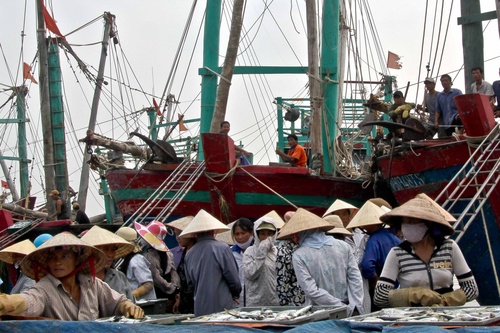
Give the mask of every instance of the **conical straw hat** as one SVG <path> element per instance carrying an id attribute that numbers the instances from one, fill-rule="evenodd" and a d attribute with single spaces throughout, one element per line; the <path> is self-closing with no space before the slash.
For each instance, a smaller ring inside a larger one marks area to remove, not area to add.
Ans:
<path id="1" fill-rule="evenodd" d="M 358 210 L 358 208 L 346 202 L 339 199 L 338 199 L 333 202 L 333 203 L 327 210 L 323 215 L 323 217 L 334 213 L 337 211 L 341 210 L 346 209 Z"/>
<path id="2" fill-rule="evenodd" d="M 139 242 L 138 238 L 138 234 L 136 230 L 134 228 L 128 227 L 122 227 L 117 230 L 116 235 L 122 238 L 134 246 L 134 253 L 137 253 L 141 251 L 141 246 L 137 243 Z"/>
<path id="3" fill-rule="evenodd" d="M 347 229 L 360 228 L 364 226 L 371 225 L 382 224 L 379 218 L 385 213 L 380 207 L 370 201 L 367 201 L 356 214 L 346 227 Z"/>
<path id="4" fill-rule="evenodd" d="M 134 245 L 128 242 L 121 237 L 109 231 L 98 226 L 93 226 L 85 235 L 81 237 L 81 240 L 93 246 L 110 245 L 117 245 L 116 253 L 114 259 L 120 258 L 125 256 L 134 250 Z"/>
<path id="5" fill-rule="evenodd" d="M 219 241 L 223 242 L 231 246 L 235 244 L 234 240 L 232 236 L 232 228 L 236 221 L 229 223 L 227 226 L 230 230 L 219 233 L 215 236 L 215 239 Z"/>
<path id="6" fill-rule="evenodd" d="M 384 207 L 388 208 L 390 211 L 392 208 L 392 206 L 385 200 L 381 198 L 377 197 L 375 198 L 369 199 L 369 201 L 373 203 L 379 207 L 381 208 Z"/>
<path id="7" fill-rule="evenodd" d="M 315 229 L 326 231 L 332 228 L 331 224 L 325 221 L 320 217 L 302 208 L 299 208 L 289 221 L 282 227 L 278 235 L 277 239 L 289 239 L 292 235 L 303 231 Z"/>
<path id="8" fill-rule="evenodd" d="M 274 210 L 264 215 L 265 216 L 270 217 L 274 222 L 277 228 L 280 229 L 285 225 L 285 223 L 284 221 L 278 213 Z"/>
<path id="9" fill-rule="evenodd" d="M 173 221 L 165 224 L 167 227 L 181 231 L 183 231 L 192 220 L 193 220 L 194 216 L 187 216 L 180 218 Z"/>
<path id="10" fill-rule="evenodd" d="M 334 228 L 325 232 L 328 234 L 340 234 L 350 236 L 353 234 L 350 231 L 344 228 L 342 221 L 339 216 L 333 215 L 328 215 L 322 218 L 324 220 L 331 224 Z"/>
<path id="11" fill-rule="evenodd" d="M 196 215 L 190 223 L 182 232 L 179 237 L 181 237 L 196 233 L 211 231 L 226 231 L 230 229 L 227 226 L 218 220 L 207 212 L 205 210 L 201 209 Z"/>
<path id="12" fill-rule="evenodd" d="M 35 245 L 28 239 L 21 241 L 1 250 L 0 253 L 0 260 L 9 264 L 14 264 L 13 254 L 17 254 L 25 256 L 27 255 L 36 249 Z"/>
<path id="13" fill-rule="evenodd" d="M 423 193 L 416 195 L 416 198 L 421 198 L 427 200 L 436 207 L 447 221 L 447 222 L 452 223 L 456 222 L 457 221 L 455 217 L 453 217 L 450 213 L 440 206 L 440 205 L 427 195 Z"/>
<path id="14" fill-rule="evenodd" d="M 382 221 L 390 225 L 399 225 L 402 217 L 407 217 L 419 219 L 441 225 L 444 232 L 449 235 L 454 234 L 454 229 L 444 217 L 438 208 L 428 200 L 420 197 L 416 197 L 408 201 L 402 205 L 385 214 L 380 217 Z"/>
<path id="15" fill-rule="evenodd" d="M 34 279 L 43 277 L 48 270 L 47 263 L 47 258 L 50 250 L 56 247 L 71 247 L 75 246 L 78 250 L 77 265 L 79 265 L 92 255 L 94 256 L 94 263 L 95 271 L 98 272 L 105 268 L 106 258 L 105 254 L 103 252 L 78 238 L 69 232 L 62 232 L 49 239 L 38 248 L 26 256 L 21 263 L 21 268 L 23 273 L 30 278 Z M 87 274 L 91 272 L 90 265 L 86 264 L 82 269 L 82 272 Z M 39 268 L 38 277 L 35 277 L 35 265 Z"/>

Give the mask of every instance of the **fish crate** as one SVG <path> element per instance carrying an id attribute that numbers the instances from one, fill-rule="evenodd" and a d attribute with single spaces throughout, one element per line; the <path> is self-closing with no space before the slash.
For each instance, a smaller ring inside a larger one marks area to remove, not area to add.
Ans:
<path id="1" fill-rule="evenodd" d="M 405 326 L 410 325 L 456 326 L 489 326 L 494 325 L 500 322 L 500 306 L 487 306 L 483 307 L 419 307 L 397 308 L 388 308 L 375 312 L 343 319 L 347 321 L 360 322 L 373 324 Z"/>
<path id="2" fill-rule="evenodd" d="M 238 308 L 205 316 L 201 316 L 182 321 L 182 324 L 190 325 L 191 324 L 239 324 L 243 323 L 250 324 L 287 325 L 296 325 L 311 322 L 325 320 L 347 318 L 347 306 L 342 306 L 338 307 L 332 306 L 270 306 L 268 307 L 246 307 Z"/>
<path id="3" fill-rule="evenodd" d="M 140 300 L 135 303 L 142 308 L 145 314 L 145 315 L 164 314 L 166 313 L 166 304 L 167 306 L 168 299 L 164 298 L 166 299 L 146 300 Z"/>

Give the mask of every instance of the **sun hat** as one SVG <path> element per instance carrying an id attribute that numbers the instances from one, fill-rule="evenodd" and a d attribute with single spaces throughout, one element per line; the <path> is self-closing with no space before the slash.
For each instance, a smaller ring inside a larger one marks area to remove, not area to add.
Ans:
<path id="1" fill-rule="evenodd" d="M 18 242 L 10 246 L 5 248 L 0 251 L 0 260 L 9 264 L 15 264 L 13 256 L 15 254 L 26 256 L 27 255 L 36 249 L 35 245 L 28 239 Z"/>
<path id="2" fill-rule="evenodd" d="M 270 217 L 274 222 L 277 228 L 277 229 L 281 229 L 285 224 L 285 222 L 278 213 L 274 210 L 273 210 L 263 216 L 268 217 Z"/>
<path id="3" fill-rule="evenodd" d="M 337 211 L 347 209 L 352 210 L 356 210 L 360 209 L 342 200 L 338 199 L 333 202 L 333 203 L 327 210 L 323 215 L 323 217 L 334 213 Z"/>
<path id="4" fill-rule="evenodd" d="M 117 248 L 114 259 L 120 258 L 125 256 L 134 250 L 134 245 L 128 242 L 121 237 L 109 231 L 98 226 L 94 226 L 86 232 L 80 239 L 95 247 L 103 245 L 116 245 Z"/>
<path id="5" fill-rule="evenodd" d="M 364 226 L 382 224 L 379 218 L 386 212 L 380 208 L 380 207 L 368 200 L 360 209 L 346 227 L 347 229 L 360 228 Z"/>
<path id="6" fill-rule="evenodd" d="M 59 195 L 61 193 L 57 190 L 52 190 L 49 195 L 51 197 L 55 195 Z"/>
<path id="7" fill-rule="evenodd" d="M 201 209 L 196 215 L 190 223 L 182 232 L 179 237 L 183 237 L 191 234 L 210 231 L 224 231 L 231 230 L 227 226 L 218 220 L 207 212 L 205 210 Z"/>
<path id="8" fill-rule="evenodd" d="M 81 271 L 86 274 L 90 274 L 95 275 L 95 273 L 104 269 L 106 261 L 106 257 L 103 252 L 91 245 L 85 242 L 68 232 L 62 232 L 49 239 L 38 248 L 26 256 L 21 263 L 21 270 L 29 278 L 37 280 L 48 274 L 47 259 L 50 251 L 60 247 L 64 249 L 74 249 L 78 251 L 77 263 L 77 270 L 81 266 Z"/>
<path id="9" fill-rule="evenodd" d="M 278 235 L 277 239 L 289 239 L 292 235 L 303 231 L 315 229 L 323 231 L 329 230 L 333 227 L 329 223 L 325 221 L 320 217 L 300 207 L 296 212 L 291 218 L 281 229 Z"/>
<path id="10" fill-rule="evenodd" d="M 230 230 L 218 233 L 215 237 L 216 240 L 223 242 L 231 246 L 235 244 L 234 240 L 232 236 L 232 228 L 236 221 L 230 222 L 232 223 L 227 224 L 227 226 Z"/>
<path id="11" fill-rule="evenodd" d="M 339 216 L 333 215 L 328 215 L 322 218 L 324 220 L 329 223 L 333 226 L 333 229 L 327 231 L 326 233 L 329 234 L 340 234 L 350 236 L 353 234 L 348 230 L 344 228 L 342 221 Z"/>
<path id="12" fill-rule="evenodd" d="M 138 235 L 137 231 L 133 228 L 129 227 L 122 227 L 117 230 L 116 235 L 122 238 L 133 245 L 134 245 L 134 253 L 137 253 L 141 251 L 141 247 L 138 243 Z"/>
<path id="13" fill-rule="evenodd" d="M 192 220 L 195 217 L 193 216 L 186 216 L 181 218 L 180 218 L 165 224 L 167 227 L 181 231 L 183 231 Z"/>
<path id="14" fill-rule="evenodd" d="M 256 229 L 256 231 L 263 230 L 267 230 L 276 231 L 277 229 L 272 223 L 268 222 L 262 222 Z"/>
<path id="15" fill-rule="evenodd" d="M 407 217 L 419 219 L 433 223 L 434 223 L 442 227 L 441 229 L 446 235 L 450 235 L 454 233 L 454 229 L 441 213 L 439 209 L 428 200 L 420 197 L 415 197 L 402 205 L 385 214 L 380 217 L 382 221 L 390 225 L 399 226 L 402 217 Z"/>
<path id="16" fill-rule="evenodd" d="M 51 234 L 45 233 L 36 237 L 33 243 L 35 246 L 37 248 L 45 242 L 53 237 Z"/>
<path id="17" fill-rule="evenodd" d="M 159 251 L 167 252 L 169 251 L 163 239 L 167 236 L 167 229 L 165 225 L 161 222 L 157 221 L 152 221 L 146 226 L 141 224 L 137 222 L 134 223 L 134 226 L 138 233 L 141 237 L 143 239 L 150 245 L 155 249 Z"/>
<path id="18" fill-rule="evenodd" d="M 457 221 L 455 217 L 453 216 L 447 211 L 443 208 L 436 202 L 431 198 L 425 194 L 423 193 L 416 195 L 417 198 L 421 198 L 429 201 L 432 205 L 438 209 L 443 216 L 449 223 L 453 223 Z"/>

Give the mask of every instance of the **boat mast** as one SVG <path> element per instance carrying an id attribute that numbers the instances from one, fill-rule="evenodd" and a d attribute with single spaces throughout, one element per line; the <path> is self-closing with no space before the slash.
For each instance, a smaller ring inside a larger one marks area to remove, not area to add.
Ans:
<path id="1" fill-rule="evenodd" d="M 37 9 L 37 17 L 38 23 L 37 36 L 38 54 L 40 66 L 39 73 L 40 107 L 43 134 L 44 160 L 45 183 L 46 195 L 46 200 L 50 201 L 49 194 L 51 190 L 56 188 L 54 167 L 53 160 L 53 144 L 50 108 L 49 81 L 48 74 L 48 62 L 45 25 L 41 1 L 41 0 L 36 1 Z M 55 211 L 55 205 L 47 205 L 49 215 L 52 215 Z"/>
<path id="2" fill-rule="evenodd" d="M 321 133 L 323 109 L 323 99 L 321 85 L 321 81 L 322 79 L 319 74 L 319 54 L 317 22 L 317 15 L 316 0 L 306 0 L 306 7 L 307 28 L 308 40 L 308 50 L 309 82 L 311 111 L 311 126 L 309 136 L 310 136 L 311 150 L 312 155 L 323 153 L 321 137 Z"/>
<path id="3" fill-rule="evenodd" d="M 462 39 L 464 62 L 464 69 L 465 87 L 466 93 L 472 93 L 470 84 L 474 81 L 470 70 L 475 67 L 482 67 L 484 70 L 484 42 L 482 28 L 482 20 L 488 19 L 481 15 L 480 1 L 461 0 L 461 18 L 459 18 L 458 23 L 462 25 Z"/>
<path id="4" fill-rule="evenodd" d="M 95 131 L 96 118 L 102 90 L 102 85 L 104 82 L 104 73 L 109 44 L 109 40 L 112 34 L 114 35 L 112 29 L 115 17 L 115 16 L 108 12 L 105 12 L 103 16 L 105 23 L 102 44 L 100 62 L 97 75 L 90 117 L 88 129 L 93 132 Z M 88 151 L 88 143 L 84 150 L 84 156 L 82 164 L 82 168 L 78 196 L 78 201 L 82 210 L 85 211 L 86 206 L 89 178 L 89 170 L 90 166 L 88 162 L 91 156 Z"/>
<path id="5" fill-rule="evenodd" d="M 30 121 L 26 119 L 26 102 L 25 98 L 28 92 L 28 88 L 24 85 L 15 88 L 16 97 L 17 119 L 19 121 L 18 128 L 18 151 L 19 157 L 20 179 L 20 192 L 21 198 L 25 198 L 29 193 L 29 176 L 28 167 L 29 161 L 27 157 L 26 121 Z M 10 189 L 14 201 L 18 201 L 20 199 L 14 186 Z"/>
<path id="6" fill-rule="evenodd" d="M 220 32 L 219 32 L 221 20 L 221 0 L 207 0 L 203 44 L 204 42 L 203 61 L 202 83 L 201 100 L 200 134 L 205 133 L 210 131 L 216 99 L 217 89 L 218 56 L 220 41 Z M 199 150 L 198 159 L 203 160 L 203 147 L 200 143 Z"/>
<path id="7" fill-rule="evenodd" d="M 212 119 L 210 131 L 217 134 L 220 130 L 220 124 L 225 118 L 228 98 L 236 60 L 237 56 L 241 33 L 243 20 L 243 12 L 246 1 L 244 0 L 235 0 L 233 4 L 233 8 L 230 33 L 225 59 L 217 92 L 216 102 L 214 114 Z"/>

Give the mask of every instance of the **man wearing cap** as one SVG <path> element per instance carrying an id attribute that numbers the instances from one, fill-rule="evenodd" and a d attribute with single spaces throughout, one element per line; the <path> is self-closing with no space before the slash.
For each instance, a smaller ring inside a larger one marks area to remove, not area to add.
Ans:
<path id="1" fill-rule="evenodd" d="M 443 127 L 442 128 L 443 123 L 442 118 L 438 121 L 439 127 L 436 129 L 434 125 L 435 123 L 436 105 L 437 97 L 440 92 L 435 90 L 435 80 L 429 77 L 424 80 L 425 89 L 424 101 L 423 105 L 417 105 L 417 110 L 422 110 L 425 112 L 430 113 L 426 123 L 423 124 L 429 134 L 428 138 L 433 138 L 436 133 L 438 133 L 438 138 L 446 137 L 446 134 Z"/>
<path id="2" fill-rule="evenodd" d="M 293 255 L 293 263 L 299 284 L 304 291 L 307 305 L 319 305 L 348 306 L 348 315 L 363 313 L 363 282 L 354 255 L 348 244 L 325 234 L 324 231 L 331 230 L 331 225 L 318 216 L 300 207 L 289 221 L 280 231 L 277 239 L 286 239 L 291 238 L 300 245 Z"/>
<path id="3" fill-rule="evenodd" d="M 462 123 L 458 115 L 458 110 L 455 104 L 454 99 L 455 96 L 462 95 L 462 91 L 458 89 L 452 87 L 452 80 L 450 75 L 445 74 L 440 77 L 441 83 L 443 87 L 443 91 L 438 94 L 436 102 L 436 107 L 435 128 L 438 130 L 440 118 L 445 127 L 445 132 L 446 136 L 451 136 L 455 130 L 455 126 L 462 125 Z"/>
<path id="4" fill-rule="evenodd" d="M 405 98 L 402 92 L 398 90 L 393 93 L 394 104 L 391 105 L 388 110 L 388 114 L 394 122 L 403 123 L 403 125 L 410 116 L 410 110 L 416 107 L 414 103 L 406 103 Z"/>
<path id="5" fill-rule="evenodd" d="M 215 240 L 214 236 L 216 232 L 229 230 L 229 228 L 205 211 L 201 209 L 190 223 L 182 232 L 179 237 L 193 235 L 197 235 L 197 242 L 187 253 L 185 258 L 186 268 L 186 276 L 188 285 L 194 287 L 194 312 L 195 316 L 200 316 L 223 311 L 234 308 L 241 291 L 241 285 L 238 272 L 238 267 L 229 247 L 224 243 Z"/>
<path id="6" fill-rule="evenodd" d="M 49 195 L 51 199 L 55 202 L 55 206 L 56 210 L 55 213 L 50 216 L 51 220 L 55 218 L 59 220 L 69 219 L 69 216 L 66 203 L 61 199 L 59 191 L 55 190 L 52 190 Z"/>

